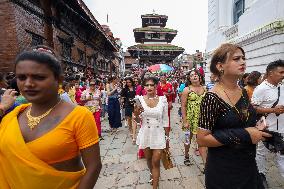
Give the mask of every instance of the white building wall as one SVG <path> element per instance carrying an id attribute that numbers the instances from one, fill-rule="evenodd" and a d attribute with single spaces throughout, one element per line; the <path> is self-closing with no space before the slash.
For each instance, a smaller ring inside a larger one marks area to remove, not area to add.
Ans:
<path id="1" fill-rule="evenodd" d="M 239 21 L 238 26 L 238 30 L 239 36 L 242 36 L 262 27 L 274 21 L 284 19 L 284 1 L 282 0 L 257 0 L 252 4 L 250 8 L 248 8 L 240 18 Z"/>
<path id="2" fill-rule="evenodd" d="M 246 52 L 247 62 L 247 71 L 250 72 L 254 70 L 258 70 L 264 72 L 268 63 L 274 60 L 280 59 L 284 59 L 284 0 L 245 0 L 245 11 L 239 19 L 239 22 L 235 25 L 233 25 L 233 4 L 234 0 L 208 0 L 208 33 L 206 47 L 206 53 L 208 53 L 208 58 L 207 63 L 210 63 L 210 57 L 215 49 L 223 43 L 228 42 L 236 43 L 242 46 Z M 270 28 L 266 26 L 276 21 L 281 21 L 279 26 L 272 25 Z M 209 73 L 209 64 L 207 64 L 206 75 L 206 80 L 208 80 Z M 271 27 L 278 27 L 278 29 L 272 28 Z"/>

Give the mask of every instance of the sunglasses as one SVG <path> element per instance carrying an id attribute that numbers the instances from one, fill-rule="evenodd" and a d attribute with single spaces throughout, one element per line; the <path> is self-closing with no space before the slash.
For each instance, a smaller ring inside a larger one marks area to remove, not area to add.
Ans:
<path id="1" fill-rule="evenodd" d="M 154 87 L 156 85 L 154 84 L 146 84 L 143 86 L 147 87 L 151 86 L 149 87 Z"/>

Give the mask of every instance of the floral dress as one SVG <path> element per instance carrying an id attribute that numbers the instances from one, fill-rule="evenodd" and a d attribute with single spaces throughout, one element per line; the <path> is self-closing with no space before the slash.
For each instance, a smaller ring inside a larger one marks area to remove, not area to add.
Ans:
<path id="1" fill-rule="evenodd" d="M 84 106 L 88 108 L 92 113 L 99 111 L 100 111 L 100 107 L 101 109 L 99 102 L 100 104 L 101 94 L 101 93 L 99 89 L 97 89 L 93 92 L 92 92 L 89 89 L 85 90 L 82 94 L 82 99 L 89 99 L 91 96 L 92 100 L 87 101 Z"/>
<path id="2" fill-rule="evenodd" d="M 200 113 L 200 108 L 201 102 L 203 98 L 204 97 L 206 92 L 202 93 L 204 94 L 199 95 L 193 91 L 190 91 L 189 95 L 188 93 L 187 104 L 187 119 L 190 125 L 190 130 L 192 134 L 197 134 L 198 124 Z"/>

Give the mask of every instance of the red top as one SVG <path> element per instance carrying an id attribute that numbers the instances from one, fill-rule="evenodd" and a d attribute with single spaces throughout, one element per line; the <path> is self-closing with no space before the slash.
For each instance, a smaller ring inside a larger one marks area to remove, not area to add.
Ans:
<path id="1" fill-rule="evenodd" d="M 75 95 L 75 99 L 78 105 L 79 104 L 80 106 L 81 102 L 81 97 L 82 91 L 80 89 L 76 89 Z"/>
<path id="2" fill-rule="evenodd" d="M 162 96 L 166 93 L 171 93 L 173 91 L 172 86 L 170 83 L 167 83 L 163 85 L 162 86 L 160 82 L 157 88 L 157 94 L 158 96 Z M 172 95 L 164 95 L 167 97 L 167 101 L 170 102 L 172 102 Z"/>

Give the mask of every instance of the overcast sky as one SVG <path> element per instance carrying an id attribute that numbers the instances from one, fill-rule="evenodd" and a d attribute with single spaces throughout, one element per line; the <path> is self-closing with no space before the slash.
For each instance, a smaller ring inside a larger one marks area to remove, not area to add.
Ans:
<path id="1" fill-rule="evenodd" d="M 123 44 L 124 50 L 128 47 L 135 44 L 133 29 L 142 26 L 141 17 L 142 14 L 153 13 L 153 9 L 157 14 L 164 14 L 168 16 L 167 28 L 177 29 L 179 32 L 171 44 L 185 48 L 186 53 L 194 53 L 197 49 L 204 52 L 206 43 L 207 29 L 207 9 L 208 11 L 207 0 L 83 0 L 86 4 L 100 24 L 105 24 L 109 25 L 115 37 L 121 38 Z M 108 14 L 109 21 L 107 24 L 107 15 Z"/>

